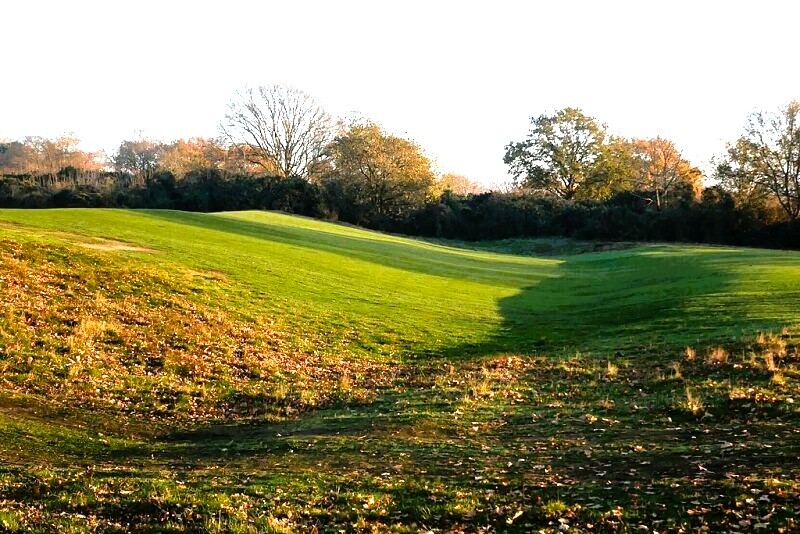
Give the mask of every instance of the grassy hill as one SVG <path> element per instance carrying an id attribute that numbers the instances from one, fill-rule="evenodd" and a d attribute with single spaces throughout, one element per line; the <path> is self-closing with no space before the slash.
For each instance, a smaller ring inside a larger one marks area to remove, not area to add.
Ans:
<path id="1" fill-rule="evenodd" d="M 794 333 L 800 294 L 800 254 L 777 251 L 669 245 L 618 246 L 537 239 L 479 244 L 419 241 L 274 213 L 250 212 L 203 214 L 161 211 L 84 210 L 0 211 L 0 405 L 0 527 L 12 530 L 126 531 L 133 527 L 155 531 L 480 531 L 490 525 L 494 530 L 657 531 L 722 526 L 736 530 L 794 528 L 798 502 L 798 364 Z"/>

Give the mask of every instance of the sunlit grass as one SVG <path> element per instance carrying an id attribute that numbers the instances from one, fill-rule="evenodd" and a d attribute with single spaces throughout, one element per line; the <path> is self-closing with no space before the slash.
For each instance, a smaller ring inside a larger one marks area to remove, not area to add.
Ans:
<path id="1" fill-rule="evenodd" d="M 787 252 L 689 246 L 629 246 L 594 254 L 592 245 L 561 240 L 514 240 L 493 244 L 430 243 L 272 213 L 197 214 L 108 210 L 0 211 L 0 448 L 0 530 L 216 532 L 381 531 L 411 532 L 550 531 L 739 530 L 745 520 L 767 531 L 796 530 L 798 428 L 799 364 L 796 332 L 800 255 Z M 100 241 L 135 245 L 87 248 L 82 243 Z"/>

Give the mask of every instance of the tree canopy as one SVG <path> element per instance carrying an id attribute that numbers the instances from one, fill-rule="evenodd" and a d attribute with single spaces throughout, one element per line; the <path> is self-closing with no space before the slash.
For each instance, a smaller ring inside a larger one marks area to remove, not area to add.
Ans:
<path id="1" fill-rule="evenodd" d="M 767 192 L 781 207 L 790 220 L 797 220 L 800 216 L 800 123 L 800 102 L 793 101 L 775 113 L 759 111 L 749 115 L 742 137 L 728 145 L 726 155 L 717 167 L 717 176 L 725 186 L 729 188 L 740 201 L 745 200 L 755 202 L 764 197 Z"/>
<path id="2" fill-rule="evenodd" d="M 148 180 L 156 170 L 159 164 L 165 147 L 160 143 L 150 139 L 141 138 L 137 140 L 127 140 L 122 142 L 112 160 L 116 169 L 122 171 L 141 176 Z"/>
<path id="3" fill-rule="evenodd" d="M 328 183 L 336 182 L 346 196 L 361 209 L 364 218 L 398 218 L 417 206 L 422 205 L 429 196 L 435 181 L 430 162 L 416 143 L 396 136 L 386 134 L 375 124 L 354 124 L 335 138 L 328 148 L 332 168 L 327 177 Z"/>
<path id="4" fill-rule="evenodd" d="M 682 184 L 690 186 L 695 194 L 699 193 L 702 177 L 700 170 L 693 166 L 685 159 L 672 141 L 659 137 L 649 139 L 634 139 L 629 143 L 634 160 L 633 188 L 654 193 L 656 208 L 660 210 L 664 204 L 666 197 Z"/>
<path id="5" fill-rule="evenodd" d="M 578 108 L 566 108 L 551 115 L 542 115 L 530 119 L 532 127 L 526 139 L 520 142 L 512 142 L 507 145 L 504 160 L 509 167 L 512 174 L 521 186 L 565 199 L 571 199 L 580 193 L 582 188 L 595 177 L 596 164 L 602 155 L 606 129 L 593 118 L 586 115 Z"/>

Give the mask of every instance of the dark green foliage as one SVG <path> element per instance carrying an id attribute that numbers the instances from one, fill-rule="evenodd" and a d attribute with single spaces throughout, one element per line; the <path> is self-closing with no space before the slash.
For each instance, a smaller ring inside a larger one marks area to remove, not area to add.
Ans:
<path id="1" fill-rule="evenodd" d="M 528 237 L 562 236 L 583 239 L 688 242 L 758 246 L 774 248 L 800 248 L 800 231 L 797 223 L 783 222 L 769 206 L 738 204 L 728 191 L 718 186 L 707 188 L 698 201 L 690 185 L 675 187 L 659 211 L 655 205 L 655 193 L 647 191 L 621 191 L 605 200 L 565 200 L 527 192 L 489 193 L 461 196 L 448 191 L 436 200 L 422 204 L 406 214 L 397 216 L 377 215 L 352 196 L 350 190 L 333 176 L 315 183 L 302 179 L 226 173 L 217 169 L 192 170 L 179 179 L 172 172 L 160 170 L 143 180 L 124 172 L 87 173 L 66 167 L 56 176 L 0 175 L 0 207 L 38 208 L 61 207 L 117 207 L 171 209 L 205 212 L 263 209 L 336 220 L 383 230 L 411 235 L 457 239 L 470 241 Z"/>
<path id="2" fill-rule="evenodd" d="M 677 191 L 659 212 L 649 192 L 621 192 L 604 201 L 568 201 L 522 193 L 488 193 L 463 197 L 447 194 L 437 203 L 420 209 L 405 221 L 399 229 L 406 234 L 469 240 L 490 240 L 517 237 L 544 237 L 559 236 L 586 239 L 688 242 L 791 248 L 796 248 L 800 242 L 795 225 L 776 221 L 769 210 L 736 206 L 728 193 L 719 187 L 709 188 L 697 202 L 688 187 Z"/>

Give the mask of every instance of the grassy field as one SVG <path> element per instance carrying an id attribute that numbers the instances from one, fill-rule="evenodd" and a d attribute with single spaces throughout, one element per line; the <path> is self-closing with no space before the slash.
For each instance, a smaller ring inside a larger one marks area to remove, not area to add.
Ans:
<path id="1" fill-rule="evenodd" d="M 274 213 L 195 214 L 164 211 L 80 210 L 0 210 L 0 485 L 0 529 L 11 531 L 297 532 L 496 532 L 563 531 L 582 532 L 795 531 L 800 505 L 799 355 L 796 347 L 800 285 L 800 253 L 694 246 L 582 243 L 563 240 L 520 240 L 481 244 L 414 240 Z"/>

